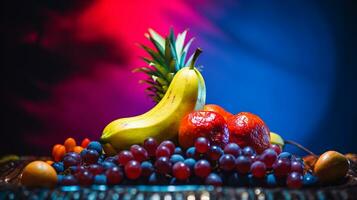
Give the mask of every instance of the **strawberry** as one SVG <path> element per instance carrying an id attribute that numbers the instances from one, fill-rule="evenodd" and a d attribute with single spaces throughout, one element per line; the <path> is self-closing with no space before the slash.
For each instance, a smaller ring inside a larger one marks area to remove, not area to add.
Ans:
<path id="1" fill-rule="evenodd" d="M 230 134 L 230 142 L 238 143 L 237 144 L 242 147 L 249 146 L 253 147 L 258 153 L 262 152 L 267 148 L 269 148 L 270 142 L 270 133 L 269 129 L 262 119 L 256 115 L 248 112 L 241 112 L 228 119 L 227 123 Z"/>
<path id="2" fill-rule="evenodd" d="M 181 147 L 186 148 L 194 145 L 194 141 L 199 137 L 205 137 L 209 139 L 211 145 L 217 145 L 223 147 L 228 143 L 229 138 L 229 134 L 228 130 L 227 125 L 223 117 L 219 114 L 215 112 L 209 111 L 194 111 L 185 116 L 182 120 L 180 125 L 179 132 L 179 142 Z"/>

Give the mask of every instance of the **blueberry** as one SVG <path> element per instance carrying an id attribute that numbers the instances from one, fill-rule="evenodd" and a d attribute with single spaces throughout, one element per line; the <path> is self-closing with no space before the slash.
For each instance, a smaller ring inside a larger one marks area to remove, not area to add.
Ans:
<path id="1" fill-rule="evenodd" d="M 91 149 L 96 150 L 100 155 L 102 152 L 102 146 L 99 142 L 95 141 L 93 141 L 89 143 L 87 147 L 87 149 Z"/>
<path id="2" fill-rule="evenodd" d="M 277 180 L 275 176 L 273 175 L 275 174 L 268 174 L 266 177 L 266 181 L 268 186 L 270 187 L 274 187 L 277 186 Z"/>
<path id="3" fill-rule="evenodd" d="M 64 171 L 64 166 L 63 162 L 56 162 L 52 164 L 52 167 L 57 171 L 55 172 L 59 173 Z"/>
<path id="4" fill-rule="evenodd" d="M 63 179 L 64 175 L 58 174 L 57 177 L 57 183 L 60 184 L 61 184 Z"/>
<path id="5" fill-rule="evenodd" d="M 170 162 L 173 164 L 180 161 L 183 162 L 185 160 L 182 156 L 177 154 L 173 154 L 170 159 Z"/>
<path id="6" fill-rule="evenodd" d="M 147 161 L 145 161 L 141 163 L 141 167 L 142 171 L 141 172 L 141 176 L 147 177 L 151 175 L 154 170 L 154 168 L 151 162 Z"/>
<path id="7" fill-rule="evenodd" d="M 303 185 L 306 186 L 311 186 L 316 184 L 318 180 L 316 176 L 315 176 L 310 173 L 306 173 L 303 178 Z"/>
<path id="8" fill-rule="evenodd" d="M 212 173 L 210 174 L 206 177 L 205 184 L 209 185 L 218 186 L 222 186 L 223 182 L 221 177 L 217 174 L 216 173 Z"/>
<path id="9" fill-rule="evenodd" d="M 107 182 L 107 177 L 103 174 L 99 174 L 101 175 L 96 175 L 94 178 L 94 184 L 101 185 L 105 185 Z"/>
<path id="10" fill-rule="evenodd" d="M 157 173 L 153 173 L 149 176 L 148 183 L 151 185 L 163 185 L 168 184 L 168 179 L 164 176 Z"/>
<path id="11" fill-rule="evenodd" d="M 116 166 L 113 162 L 105 161 L 104 160 L 101 164 L 106 171 L 108 169 Z"/>
<path id="12" fill-rule="evenodd" d="M 193 170 L 195 163 L 196 165 L 196 160 L 192 158 L 189 158 L 184 160 L 184 164 L 185 164 L 191 169 L 189 170 Z"/>
<path id="13" fill-rule="evenodd" d="M 195 147 L 191 147 L 187 149 L 186 152 L 186 156 L 189 158 L 194 158 L 196 153 L 196 151 Z"/>
<path id="14" fill-rule="evenodd" d="M 183 152 L 181 148 L 180 147 L 176 147 L 174 153 L 175 154 L 183 155 Z"/>
<path id="15" fill-rule="evenodd" d="M 280 159 L 285 158 L 290 160 L 291 158 L 292 160 L 293 155 L 291 153 L 287 152 L 283 152 L 279 154 L 278 158 Z"/>

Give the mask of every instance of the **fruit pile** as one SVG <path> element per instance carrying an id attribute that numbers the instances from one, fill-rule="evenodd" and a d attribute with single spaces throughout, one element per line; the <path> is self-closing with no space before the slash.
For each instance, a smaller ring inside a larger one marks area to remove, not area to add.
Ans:
<path id="1" fill-rule="evenodd" d="M 223 185 L 236 186 L 287 186 L 291 188 L 299 188 L 305 185 L 313 185 L 319 180 L 329 184 L 342 179 L 346 176 L 349 166 L 349 162 L 343 155 L 336 152 L 328 152 L 322 155 L 315 163 L 306 166 L 302 159 L 287 152 L 281 152 L 285 141 L 278 135 L 270 132 L 269 128 L 260 117 L 248 112 L 242 112 L 234 115 L 217 105 L 205 105 L 206 91 L 204 79 L 199 71 L 194 65 L 201 51 L 199 48 L 186 62 L 186 55 L 192 39 L 185 45 L 186 30 L 175 38 L 172 30 L 165 39 L 150 28 L 147 38 L 154 44 L 155 49 L 142 45 L 151 57 L 143 59 L 149 66 L 136 69 L 147 74 L 150 79 L 143 81 L 149 85 L 148 90 L 151 96 L 158 104 L 142 115 L 114 120 L 105 127 L 99 141 L 83 140 L 80 147 L 73 138 L 67 139 L 63 145 L 59 144 L 55 145 L 52 152 L 53 160 L 46 163 L 38 161 L 29 164 L 24 170 L 22 178 L 22 183 L 27 186 L 77 185 L 105 184 L 109 185 L 124 184 L 130 185 L 141 184 L 161 185 L 165 184 L 205 184 L 219 186 Z"/>

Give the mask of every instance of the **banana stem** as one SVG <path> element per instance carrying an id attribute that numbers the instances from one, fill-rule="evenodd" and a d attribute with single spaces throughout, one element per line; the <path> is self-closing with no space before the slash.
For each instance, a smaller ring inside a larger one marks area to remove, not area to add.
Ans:
<path id="1" fill-rule="evenodd" d="M 191 69 L 195 68 L 194 67 L 194 65 L 198 57 L 202 52 L 202 49 L 201 48 L 197 48 L 195 52 L 194 53 L 193 58 L 189 67 Z"/>
<path id="2" fill-rule="evenodd" d="M 295 146 L 311 155 L 315 157 L 319 157 L 317 155 L 310 150 L 298 143 L 291 140 L 284 140 L 284 143 L 289 144 Z"/>

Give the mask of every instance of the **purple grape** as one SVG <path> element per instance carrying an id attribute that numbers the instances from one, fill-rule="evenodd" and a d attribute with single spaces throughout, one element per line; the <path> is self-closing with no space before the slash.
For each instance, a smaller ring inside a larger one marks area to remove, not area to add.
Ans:
<path id="1" fill-rule="evenodd" d="M 166 146 L 170 151 L 170 155 L 172 155 L 174 153 L 175 149 L 175 145 L 172 141 L 166 140 L 164 141 L 162 141 L 160 145 L 159 144 L 159 148 L 161 146 Z"/>
<path id="2" fill-rule="evenodd" d="M 211 166 L 210 163 L 206 160 L 200 159 L 202 160 L 198 160 L 194 166 L 194 171 L 196 176 L 201 178 L 205 178 L 206 177 L 210 174 L 212 169 L 211 170 Z"/>
<path id="3" fill-rule="evenodd" d="M 211 146 L 207 154 L 209 159 L 212 161 L 217 161 L 223 154 L 224 153 L 222 149 L 218 146 L 214 146 L 216 145 L 212 146 Z"/>
<path id="4" fill-rule="evenodd" d="M 101 163 L 101 164 L 106 171 L 108 169 L 117 166 L 112 162 L 105 161 Z"/>
<path id="5" fill-rule="evenodd" d="M 252 163 L 250 170 L 253 176 L 253 177 L 257 178 L 261 178 L 265 177 L 266 173 L 266 165 L 262 162 L 260 161 L 256 161 Z"/>
<path id="6" fill-rule="evenodd" d="M 139 162 L 135 160 L 132 160 L 128 162 L 125 166 L 125 169 L 124 167 L 126 177 L 132 180 L 138 179 L 140 177 L 141 173 L 141 166 Z"/>
<path id="7" fill-rule="evenodd" d="M 98 164 L 92 164 L 88 166 L 89 171 L 95 176 L 96 175 L 100 174 L 104 172 L 104 168 L 100 165 Z"/>
<path id="8" fill-rule="evenodd" d="M 289 188 L 292 188 L 297 189 L 301 187 L 303 183 L 303 177 L 300 173 L 296 172 L 293 172 L 289 174 L 286 180 L 286 183 Z"/>
<path id="9" fill-rule="evenodd" d="M 96 150 L 92 149 L 88 149 L 87 153 L 83 156 L 83 162 L 87 164 L 93 164 L 97 163 L 97 162 L 99 158 L 99 154 Z"/>
<path id="10" fill-rule="evenodd" d="M 125 166 L 129 161 L 134 160 L 134 157 L 130 151 L 124 150 L 125 151 L 121 151 L 118 156 L 118 163 L 123 166 Z"/>
<path id="11" fill-rule="evenodd" d="M 109 185 L 113 185 L 118 184 L 123 180 L 123 174 L 120 168 L 118 167 L 111 167 L 113 168 L 109 168 L 106 172 L 107 182 Z"/>
<path id="12" fill-rule="evenodd" d="M 272 166 L 276 160 L 277 158 L 277 154 L 273 149 L 269 148 L 267 150 L 266 148 L 260 156 L 260 160 L 265 163 L 266 167 L 268 168 L 272 168 Z"/>
<path id="13" fill-rule="evenodd" d="M 234 169 L 235 167 L 235 157 L 233 155 L 229 154 L 225 154 L 221 156 L 219 160 L 219 165 L 220 169 L 221 169 L 225 171 L 230 171 Z"/>
<path id="14" fill-rule="evenodd" d="M 182 162 L 178 162 L 174 164 L 172 170 L 174 177 L 179 180 L 187 180 L 189 178 L 190 174 L 190 168 Z"/>
<path id="15" fill-rule="evenodd" d="M 302 164 L 298 161 L 292 161 L 291 164 L 290 172 L 297 172 L 301 174 L 303 174 L 304 170 L 304 168 L 303 164 Z"/>
<path id="16" fill-rule="evenodd" d="M 78 182 L 76 178 L 74 177 L 76 176 L 70 175 L 65 175 L 64 177 L 63 175 L 62 181 L 61 179 L 60 185 L 67 186 L 72 185 L 76 185 Z"/>
<path id="17" fill-rule="evenodd" d="M 210 144 L 209 140 L 207 138 L 203 137 L 198 137 L 195 142 L 194 146 L 195 146 L 197 152 L 200 153 L 205 153 L 209 150 Z"/>
<path id="18" fill-rule="evenodd" d="M 238 157 L 235 161 L 236 168 L 237 172 L 239 172 L 241 174 L 245 174 L 249 173 L 252 162 L 252 161 L 249 157 L 243 156 L 238 156 Z"/>
<path id="19" fill-rule="evenodd" d="M 171 153 L 170 154 L 170 149 L 166 146 L 162 145 L 162 146 L 160 145 L 156 150 L 156 158 L 163 157 L 170 157 Z"/>
<path id="20" fill-rule="evenodd" d="M 218 174 L 214 173 L 212 173 L 208 175 L 205 180 L 205 184 L 209 185 L 218 186 L 222 186 L 223 182 L 221 178 Z"/>
<path id="21" fill-rule="evenodd" d="M 226 154 L 230 154 L 236 157 L 240 155 L 241 154 L 241 150 L 238 144 L 234 143 L 230 143 L 226 145 L 224 149 L 224 153 Z"/>
<path id="22" fill-rule="evenodd" d="M 251 156 L 255 155 L 255 152 L 253 148 L 249 146 L 247 146 L 243 148 L 242 153 L 244 156 Z"/>
<path id="23" fill-rule="evenodd" d="M 130 149 L 131 152 L 134 157 L 134 159 L 138 161 L 138 162 L 142 162 L 148 159 L 149 157 L 148 152 L 142 147 L 138 145 L 132 145 Z"/>
<path id="24" fill-rule="evenodd" d="M 273 165 L 273 167 L 274 173 L 276 177 L 281 178 L 287 176 L 290 171 L 291 167 L 291 165 L 290 160 L 286 159 L 280 159 L 279 157 L 278 161 L 277 159 Z"/>
<path id="25" fill-rule="evenodd" d="M 93 179 L 94 177 L 92 173 L 88 170 L 84 170 L 79 172 L 76 174 L 76 176 L 80 185 L 86 185 L 84 186 L 91 185 L 93 183 L 94 179 Z"/>
<path id="26" fill-rule="evenodd" d="M 157 141 L 153 138 L 148 138 L 144 141 L 143 146 L 147 151 L 148 153 L 148 155 L 152 157 L 155 156 L 156 148 L 157 150 L 158 145 Z"/>
<path id="27" fill-rule="evenodd" d="M 79 154 L 73 152 L 69 152 L 71 153 L 67 153 L 64 157 L 63 160 L 63 164 L 65 169 L 70 167 L 71 166 L 76 166 L 80 165 L 81 161 L 81 158 Z"/>
<path id="28" fill-rule="evenodd" d="M 156 160 L 155 165 L 156 168 L 158 173 L 161 174 L 169 174 L 171 171 L 172 165 L 170 161 L 167 157 L 160 157 Z"/>

